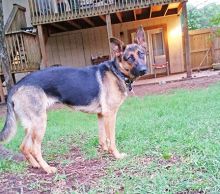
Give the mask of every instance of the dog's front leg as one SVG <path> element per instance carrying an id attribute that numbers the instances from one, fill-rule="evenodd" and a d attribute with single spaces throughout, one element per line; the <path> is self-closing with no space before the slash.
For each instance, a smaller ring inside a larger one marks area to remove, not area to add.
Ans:
<path id="1" fill-rule="evenodd" d="M 102 114 L 98 114 L 97 117 L 98 115 L 98 120 L 99 136 L 99 145 L 100 145 L 102 150 L 107 151 L 108 151 L 107 140 L 105 129 L 104 118 Z"/>
<path id="2" fill-rule="evenodd" d="M 120 159 L 124 158 L 127 155 L 123 153 L 119 153 L 119 152 L 116 147 L 115 132 L 116 116 L 117 112 L 110 112 L 112 113 L 105 114 L 104 117 L 104 122 L 106 134 L 108 147 L 108 151 L 112 154 L 113 154 L 115 158 Z"/>

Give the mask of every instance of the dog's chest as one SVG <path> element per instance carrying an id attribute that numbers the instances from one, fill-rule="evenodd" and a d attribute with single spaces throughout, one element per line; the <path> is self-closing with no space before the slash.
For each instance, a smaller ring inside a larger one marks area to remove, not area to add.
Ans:
<path id="1" fill-rule="evenodd" d="M 101 85 L 102 85 L 101 92 L 100 100 L 102 108 L 102 111 L 106 111 L 117 110 L 123 102 L 127 96 L 127 92 L 126 85 L 122 82 L 121 82 L 111 73 L 106 73 L 106 74 Z"/>

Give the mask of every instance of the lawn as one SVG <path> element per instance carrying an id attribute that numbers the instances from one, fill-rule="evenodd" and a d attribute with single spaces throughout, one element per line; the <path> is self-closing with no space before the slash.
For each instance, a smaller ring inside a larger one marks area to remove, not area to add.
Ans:
<path id="1" fill-rule="evenodd" d="M 50 163 L 55 161 L 60 167 L 65 169 L 68 164 L 76 162 L 68 160 L 66 156 L 70 154 L 73 148 L 79 148 L 85 160 L 86 169 L 93 168 L 93 165 L 87 161 L 106 161 L 105 169 L 98 169 L 96 173 L 103 172 L 98 178 L 94 178 L 94 181 L 83 183 L 74 176 L 70 178 L 61 170 L 49 180 L 56 182 L 61 179 L 73 185 L 67 192 L 94 193 L 183 193 L 220 193 L 220 83 L 204 89 L 190 90 L 181 90 L 173 91 L 168 94 L 147 96 L 143 98 L 133 97 L 128 98 L 120 109 L 117 119 L 117 144 L 119 150 L 128 154 L 126 159 L 116 161 L 105 155 L 101 158 L 97 151 L 98 143 L 97 123 L 95 115 L 89 115 L 82 113 L 70 111 L 69 109 L 55 110 L 49 112 L 47 132 L 43 144 L 44 156 Z M 8 173 L 22 176 L 28 170 L 27 163 L 17 164 L 8 161 L 0 161 L 0 172 L 1 176 Z M 7 147 L 17 151 L 23 135 L 23 130 L 19 127 L 17 135 L 14 139 Z M 44 184 L 39 181 L 38 185 L 34 187 L 29 185 L 29 188 L 41 190 Z M 3 119 L 0 119 L 0 126 L 3 127 Z M 27 185 L 32 183 L 28 182 Z"/>

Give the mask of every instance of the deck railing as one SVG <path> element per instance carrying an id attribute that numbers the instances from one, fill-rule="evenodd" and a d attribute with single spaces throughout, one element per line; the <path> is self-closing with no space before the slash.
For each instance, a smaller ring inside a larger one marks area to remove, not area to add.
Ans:
<path id="1" fill-rule="evenodd" d="M 18 31 L 20 32 L 15 32 L 9 33 L 5 35 L 6 39 L 6 46 L 9 59 L 10 68 L 12 73 L 27 72 L 29 72 L 37 70 L 40 68 L 41 56 L 38 39 L 36 35 L 32 33 L 30 33 L 23 31 Z M 0 74 L 2 74 L 2 70 L 0 65 Z"/>
<path id="2" fill-rule="evenodd" d="M 33 25 L 49 23 L 64 21 L 80 18 L 102 15 L 119 11 L 131 10 L 136 8 L 140 8 L 147 7 L 159 4 L 166 4 L 174 2 L 180 2 L 186 0 L 29 0 L 30 12 L 31 10 L 32 23 Z"/>

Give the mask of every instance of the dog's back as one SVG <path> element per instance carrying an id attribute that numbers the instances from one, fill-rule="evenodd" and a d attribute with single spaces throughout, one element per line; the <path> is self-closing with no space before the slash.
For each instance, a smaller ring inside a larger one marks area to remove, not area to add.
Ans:
<path id="1" fill-rule="evenodd" d="M 66 104 L 77 106 L 88 105 L 93 99 L 97 97 L 99 93 L 99 89 L 98 76 L 102 75 L 98 72 L 99 67 L 93 66 L 87 68 L 81 69 L 66 67 L 53 67 L 40 71 L 31 74 L 27 76 L 18 83 L 13 90 L 11 96 L 17 90 L 22 87 L 32 86 L 40 88 L 44 91 L 47 96 L 55 98 L 59 101 Z"/>

